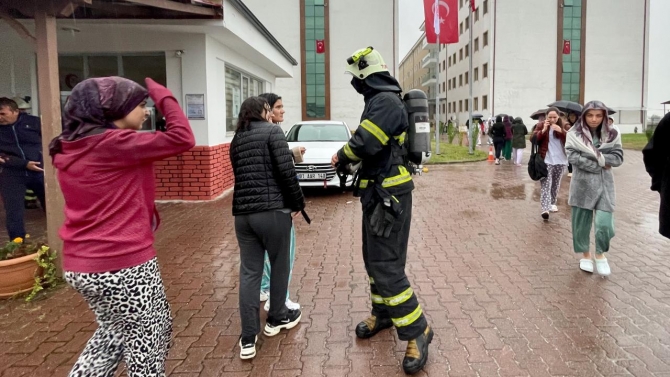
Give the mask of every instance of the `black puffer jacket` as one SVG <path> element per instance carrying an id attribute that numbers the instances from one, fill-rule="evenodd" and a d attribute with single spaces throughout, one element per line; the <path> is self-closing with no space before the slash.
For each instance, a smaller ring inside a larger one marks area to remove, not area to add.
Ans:
<path id="1" fill-rule="evenodd" d="M 233 199 L 233 216 L 282 209 L 289 209 L 294 212 L 303 210 L 305 206 L 303 194 L 298 182 L 292 155 L 281 128 L 266 122 L 252 122 L 247 129 L 236 133 L 230 146 L 230 154 L 235 180 Z"/>

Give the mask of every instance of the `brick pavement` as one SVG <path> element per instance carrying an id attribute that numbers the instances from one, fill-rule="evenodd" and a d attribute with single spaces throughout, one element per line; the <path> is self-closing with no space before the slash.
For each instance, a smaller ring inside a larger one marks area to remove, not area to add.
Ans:
<path id="1" fill-rule="evenodd" d="M 417 180 L 408 273 L 436 334 L 427 368 L 419 376 L 670 376 L 670 243 L 656 233 L 658 196 L 648 191 L 649 180 L 644 172 L 639 152 L 627 152 L 625 165 L 616 171 L 619 206 L 616 216 L 617 232 L 609 258 L 613 273 L 608 279 L 580 272 L 577 259 L 572 253 L 569 214 L 566 204 L 568 181 L 564 182 L 559 203 L 561 212 L 545 224 L 539 219 L 539 185 L 529 180 L 524 169 L 506 165 L 495 167 L 486 163 L 435 167 Z M 368 290 L 361 255 L 359 206 L 349 194 L 310 192 L 308 212 L 314 220 L 311 227 L 299 221 L 297 258 L 291 290 L 305 311 L 300 326 L 272 338 L 262 337 L 257 358 L 250 362 L 239 361 L 236 343 L 240 328 L 237 306 L 238 255 L 232 220 L 230 197 L 207 204 L 161 204 L 163 224 L 157 238 L 160 262 L 174 316 L 174 344 L 167 364 L 171 376 L 400 376 L 405 343 L 399 342 L 393 330 L 385 331 L 372 340 L 357 340 L 353 332 L 355 324 L 369 313 Z M 70 288 L 63 288 L 30 305 L 18 301 L 0 302 L 0 376 L 64 376 L 96 326 L 86 304 Z"/>

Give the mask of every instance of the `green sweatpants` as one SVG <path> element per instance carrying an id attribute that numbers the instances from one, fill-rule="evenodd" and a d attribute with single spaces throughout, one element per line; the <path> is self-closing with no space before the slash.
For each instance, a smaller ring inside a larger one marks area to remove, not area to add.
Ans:
<path id="1" fill-rule="evenodd" d="M 503 151 L 503 155 L 505 159 L 509 161 L 510 160 L 512 159 L 512 149 L 513 151 L 512 145 L 512 141 L 510 140 L 506 140 L 505 143 Z"/>
<path id="2" fill-rule="evenodd" d="M 595 237 L 596 253 L 601 254 L 609 251 L 611 239 L 615 236 L 613 213 L 597 210 L 593 210 L 576 207 L 572 207 L 572 220 L 573 244 L 575 253 L 581 253 L 588 252 L 590 247 L 590 236 L 592 225 L 594 221 L 593 216 L 595 211 Z"/>

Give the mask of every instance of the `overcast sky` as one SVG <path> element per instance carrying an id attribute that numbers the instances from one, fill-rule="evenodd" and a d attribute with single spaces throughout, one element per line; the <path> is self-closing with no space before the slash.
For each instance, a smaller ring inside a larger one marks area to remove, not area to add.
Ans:
<path id="1" fill-rule="evenodd" d="M 400 0 L 399 3 L 399 59 L 402 60 L 416 42 L 422 33 L 419 28 L 424 20 L 423 0 Z"/>

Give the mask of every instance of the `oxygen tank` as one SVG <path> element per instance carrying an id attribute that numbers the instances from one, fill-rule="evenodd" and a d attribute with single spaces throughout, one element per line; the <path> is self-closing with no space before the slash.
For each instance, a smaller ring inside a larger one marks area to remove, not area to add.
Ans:
<path id="1" fill-rule="evenodd" d="M 408 157 L 411 162 L 418 165 L 426 163 L 429 159 L 431 154 L 431 138 L 429 118 L 429 109 L 427 96 L 422 90 L 414 89 L 406 93 L 403 98 L 408 114 L 409 121 L 408 142 Z"/>

